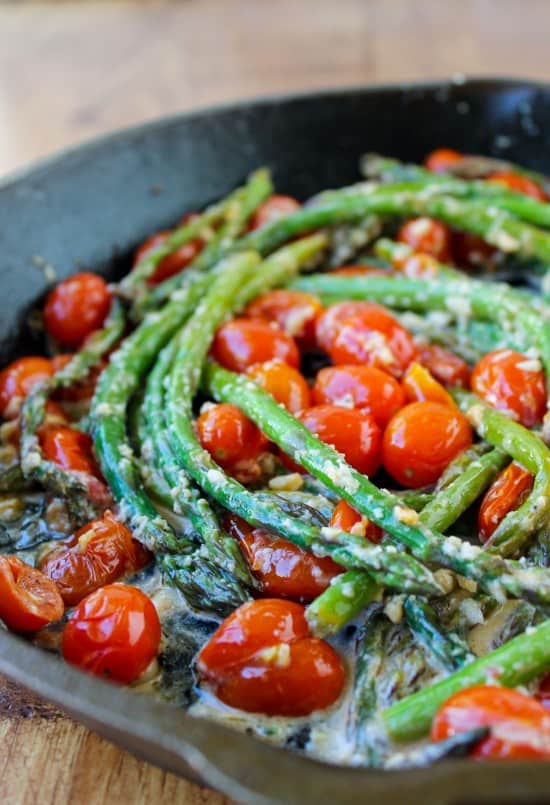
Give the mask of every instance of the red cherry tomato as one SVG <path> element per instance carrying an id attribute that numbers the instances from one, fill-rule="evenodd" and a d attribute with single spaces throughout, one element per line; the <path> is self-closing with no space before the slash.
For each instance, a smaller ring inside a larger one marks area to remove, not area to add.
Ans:
<path id="1" fill-rule="evenodd" d="M 384 433 L 382 448 L 382 463 L 387 472 L 401 485 L 408 488 L 415 488 L 434 483 L 452 459 L 472 444 L 472 435 L 470 427 L 466 419 L 456 408 L 436 402 L 416 402 L 403 407 L 390 421 Z"/>
<path id="2" fill-rule="evenodd" d="M 102 586 L 115 581 L 124 574 L 139 570 L 152 560 L 152 554 L 137 541 L 132 538 L 132 533 L 108 511 L 103 517 L 89 523 L 81 528 L 68 540 L 55 546 L 41 558 L 39 568 L 43 573 L 54 581 L 66 605 L 73 606 L 90 593 Z"/>
<path id="3" fill-rule="evenodd" d="M 330 521 L 330 527 L 364 536 L 371 542 L 377 544 L 382 540 L 383 532 L 381 528 L 367 519 L 349 505 L 346 501 L 342 500 L 337 504 L 332 513 Z"/>
<path id="4" fill-rule="evenodd" d="M 63 615 L 64 609 L 63 601 L 54 583 L 42 573 L 14 556 L 0 555 L 0 618 L 10 630 L 21 633 L 35 631 L 50 623 L 59 619 Z"/>
<path id="5" fill-rule="evenodd" d="M 395 268 L 409 278 L 430 279 L 436 277 L 440 272 L 439 264 L 435 258 L 428 254 L 419 253 L 410 255 L 404 259 L 394 261 Z"/>
<path id="6" fill-rule="evenodd" d="M 413 362 L 409 367 L 402 381 L 402 386 L 408 399 L 410 402 L 425 401 L 439 402 L 445 405 L 456 406 L 452 398 L 441 384 L 432 376 L 430 372 L 419 363 Z"/>
<path id="7" fill-rule="evenodd" d="M 476 364 L 471 377 L 471 389 L 488 403 L 497 409 L 513 413 L 522 425 L 531 428 L 542 420 L 546 411 L 547 392 L 544 371 L 538 362 L 512 350 L 502 349 L 488 353 Z"/>
<path id="8" fill-rule="evenodd" d="M 492 262 L 498 254 L 498 249 L 487 243 L 480 237 L 472 233 L 456 231 L 452 236 L 452 249 L 453 261 L 457 266 L 465 268 L 475 268 Z"/>
<path id="9" fill-rule="evenodd" d="M 416 349 L 412 337 L 383 306 L 371 302 L 344 302 L 328 307 L 318 320 L 316 329 L 318 345 L 328 353 L 335 364 L 346 364 L 371 365 L 395 375 L 399 377 L 416 355 Z"/>
<path id="10" fill-rule="evenodd" d="M 205 244 L 200 238 L 194 238 L 159 261 L 154 271 L 147 281 L 151 284 L 156 285 L 177 274 L 188 266 L 197 256 Z M 134 267 L 155 250 L 164 245 L 171 232 L 167 231 L 162 231 L 146 239 L 136 252 L 134 260 Z M 190 222 L 194 216 L 190 215 L 183 219 L 182 224 Z"/>
<path id="11" fill-rule="evenodd" d="M 482 542 L 486 542 L 496 529 L 499 524 L 509 512 L 518 508 L 527 498 L 533 488 L 534 478 L 531 474 L 517 463 L 513 462 L 504 469 L 493 482 L 485 494 L 480 507 L 478 519 L 479 536 Z"/>
<path id="12" fill-rule="evenodd" d="M 269 322 L 255 319 L 236 318 L 222 325 L 218 330 L 213 341 L 212 352 L 214 358 L 225 367 L 234 371 L 243 372 L 249 367 L 257 363 L 264 363 L 273 359 L 278 358 L 294 368 L 299 368 L 300 362 L 299 351 L 293 338 Z"/>
<path id="13" fill-rule="evenodd" d="M 59 283 L 48 295 L 44 309 L 44 322 L 47 333 L 64 346 L 76 348 L 93 332 L 103 324 L 111 305 L 111 295 L 103 278 L 93 273 L 86 272 L 71 276 Z"/>
<path id="14" fill-rule="evenodd" d="M 398 234 L 398 241 L 409 245 L 414 251 L 428 255 L 443 263 L 448 263 L 451 258 L 451 231 L 446 225 L 439 221 L 428 217 L 421 217 L 407 220 L 401 227 Z"/>
<path id="15" fill-rule="evenodd" d="M 261 295 L 248 305 L 244 312 L 244 316 L 256 319 L 261 319 L 276 323 L 281 329 L 294 338 L 299 346 L 304 349 L 312 349 L 315 345 L 315 322 L 324 309 L 318 298 L 309 293 L 280 289 L 276 289 Z"/>
<path id="16" fill-rule="evenodd" d="M 96 384 L 100 374 L 107 365 L 107 361 L 103 359 L 98 366 L 93 368 L 83 380 L 76 384 L 70 387 L 57 389 L 54 396 L 58 400 L 69 402 L 77 402 L 91 399 L 95 391 Z M 54 357 L 52 361 L 54 372 L 60 371 L 66 365 L 71 361 L 74 356 L 70 354 L 61 354 Z"/>
<path id="17" fill-rule="evenodd" d="M 491 727 L 490 734 L 477 745 L 471 754 L 473 757 L 488 759 L 550 759 L 550 713 L 535 699 L 516 690 L 489 685 L 485 686 L 480 685 L 468 688 L 453 695 L 444 703 L 437 713 L 432 724 L 431 735 L 432 741 L 440 741 L 459 733 L 485 726 Z"/>
<path id="18" fill-rule="evenodd" d="M 249 225 L 249 230 L 255 230 L 266 224 L 287 216 L 297 211 L 301 206 L 297 200 L 289 196 L 274 194 L 259 206 L 252 218 Z"/>
<path id="19" fill-rule="evenodd" d="M 26 357 L 13 361 L 0 372 L 0 415 L 7 419 L 13 419 L 17 417 L 23 400 L 35 384 L 48 379 L 52 376 L 54 369 L 50 360 L 42 357 Z"/>
<path id="20" fill-rule="evenodd" d="M 54 462 L 66 470 L 85 473 L 92 475 L 101 480 L 102 476 L 92 451 L 92 441 L 89 435 L 69 427 L 51 425 L 40 430 L 40 445 L 46 459 Z"/>
<path id="21" fill-rule="evenodd" d="M 405 403 L 405 396 L 400 385 L 393 377 L 374 367 L 353 365 L 322 368 L 319 372 L 312 389 L 312 397 L 314 405 L 330 404 L 360 409 L 372 415 L 380 428 L 384 428 L 389 420 Z"/>
<path id="22" fill-rule="evenodd" d="M 440 148 L 431 152 L 426 158 L 424 163 L 427 169 L 436 173 L 443 173 L 448 172 L 449 168 L 463 159 L 463 155 L 456 150 L 445 148 Z"/>
<path id="23" fill-rule="evenodd" d="M 332 579 L 343 572 L 343 568 L 329 558 L 319 558 L 301 549 L 288 540 L 273 536 L 261 528 L 255 528 L 236 516 L 231 514 L 226 521 L 226 528 L 237 539 L 254 575 L 259 582 L 263 593 L 272 596 L 286 598 L 305 603 L 309 602 L 322 593 L 330 584 Z"/>
<path id="24" fill-rule="evenodd" d="M 157 655 L 161 634 L 160 622 L 155 608 L 150 598 L 137 588 L 120 584 L 112 584 L 98 589 L 81 601 L 69 620 L 63 633 L 62 652 L 66 661 L 90 673 L 127 684 L 137 679 Z"/>
<path id="25" fill-rule="evenodd" d="M 197 419 L 196 424 L 199 441 L 218 464 L 244 483 L 256 480 L 260 473 L 260 469 L 257 463 L 258 456 L 267 448 L 268 441 L 256 425 L 243 414 L 237 406 L 226 403 L 209 406 Z"/>
<path id="26" fill-rule="evenodd" d="M 341 453 L 349 464 L 363 474 L 373 477 L 380 465 L 381 431 L 373 417 L 364 411 L 331 405 L 318 405 L 305 410 L 298 416 L 303 424 L 322 441 L 333 446 L 337 451 Z M 293 469 L 300 469 L 296 463 L 284 456 L 285 464 Z"/>
<path id="27" fill-rule="evenodd" d="M 246 373 L 252 379 L 288 410 L 292 413 L 296 413 L 310 406 L 310 390 L 306 380 L 298 370 L 278 359 L 275 359 L 261 364 L 256 364 L 248 369 Z"/>
<path id="28" fill-rule="evenodd" d="M 310 637 L 303 607 L 293 602 L 275 599 L 260 599 L 242 605 L 224 621 L 199 654 L 197 664 L 199 674 L 212 688 L 217 697 L 230 706 L 244 710 L 278 716 L 304 716 L 332 705 L 340 696 L 344 687 L 345 675 L 341 660 L 329 644 L 322 640 Z"/>
<path id="29" fill-rule="evenodd" d="M 453 353 L 437 345 L 422 345 L 418 347 L 418 362 L 423 366 L 430 371 L 434 378 L 447 388 L 459 387 L 464 388 L 469 388 L 471 371 L 465 361 Z"/>
<path id="30" fill-rule="evenodd" d="M 525 176 L 511 172 L 503 172 L 493 173 L 487 180 L 489 183 L 503 186 L 509 190 L 529 196 L 539 201 L 544 202 L 548 200 L 548 196 L 544 191 L 541 186 L 534 181 Z"/>

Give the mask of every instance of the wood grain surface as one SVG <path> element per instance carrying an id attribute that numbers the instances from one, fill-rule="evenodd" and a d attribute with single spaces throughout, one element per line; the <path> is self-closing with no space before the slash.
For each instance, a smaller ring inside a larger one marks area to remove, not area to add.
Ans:
<path id="1" fill-rule="evenodd" d="M 322 87 L 450 76 L 454 73 L 516 76 L 549 79 L 550 0 L 275 0 L 184 0 L 178 3 L 26 3 L 14 1 L 0 5 L 0 175 L 31 160 L 104 131 L 192 107 L 268 93 Z M 133 758 L 0 678 L 0 802 L 10 805 L 95 805 L 129 803 L 228 805 L 224 797 L 187 783 Z"/>

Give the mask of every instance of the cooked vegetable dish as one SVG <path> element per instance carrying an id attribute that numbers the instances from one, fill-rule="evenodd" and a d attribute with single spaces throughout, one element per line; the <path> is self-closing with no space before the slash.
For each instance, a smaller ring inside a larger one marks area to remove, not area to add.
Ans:
<path id="1" fill-rule="evenodd" d="M 420 166 L 368 153 L 361 161 L 362 182 L 319 194 L 305 203 L 274 193 L 268 170 L 259 170 L 228 197 L 152 236 L 138 250 L 129 274 L 112 286 L 93 272 L 73 275 L 52 287 L 41 310 L 46 356 L 20 357 L 0 371 L 0 614 L 5 626 L 86 671 L 329 762 L 389 768 L 429 764 L 446 757 L 550 759 L 550 422 L 547 381 L 550 369 L 550 188 L 545 177 L 509 163 L 439 148 Z"/>

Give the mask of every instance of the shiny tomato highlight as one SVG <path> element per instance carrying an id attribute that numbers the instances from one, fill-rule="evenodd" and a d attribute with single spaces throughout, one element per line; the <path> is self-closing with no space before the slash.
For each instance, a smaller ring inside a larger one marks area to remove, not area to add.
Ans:
<path id="1" fill-rule="evenodd" d="M 261 319 L 276 323 L 284 332 L 293 337 L 300 348 L 309 350 L 315 346 L 315 324 L 317 319 L 322 312 L 323 308 L 318 298 L 311 294 L 299 291 L 276 289 L 264 293 L 251 302 L 245 310 L 243 315 L 250 318 Z"/>
<path id="2" fill-rule="evenodd" d="M 255 319 L 237 318 L 225 323 L 217 330 L 212 347 L 212 354 L 215 360 L 228 369 L 238 372 L 243 372 L 251 366 L 258 363 L 263 363 L 278 358 L 294 368 L 299 368 L 300 362 L 300 355 L 294 339 L 275 325 L 263 320 Z"/>

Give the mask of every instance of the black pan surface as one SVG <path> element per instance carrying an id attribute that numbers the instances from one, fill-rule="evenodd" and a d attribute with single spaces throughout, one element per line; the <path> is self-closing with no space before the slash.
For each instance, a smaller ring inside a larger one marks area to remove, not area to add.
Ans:
<path id="1" fill-rule="evenodd" d="M 550 173 L 550 86 L 516 80 L 456 80 L 452 82 L 347 90 L 268 99 L 178 116 L 105 137 L 45 161 L 0 183 L 0 362 L 32 349 L 35 337 L 26 324 L 27 314 L 47 288 L 43 262 L 53 267 L 59 278 L 86 267 L 116 278 L 128 269 L 132 251 L 146 235 L 175 222 L 184 211 L 200 207 L 232 190 L 255 166 L 269 165 L 279 191 L 304 198 L 321 189 L 357 180 L 357 159 L 367 149 L 418 161 L 431 149 L 443 145 L 467 152 L 491 154 Z M 460 761 L 407 772 L 363 771 L 317 763 L 216 725 L 194 719 L 173 708 L 84 675 L 9 633 L 0 632 L 0 671 L 53 702 L 106 737 L 138 755 L 179 774 L 211 786 L 244 803 L 259 805 L 303 805 L 364 803 L 391 805 L 497 805 L 550 802 L 550 772 L 547 764 L 479 764 Z"/>

